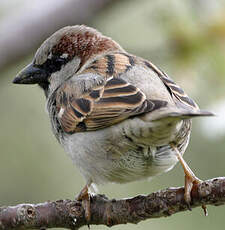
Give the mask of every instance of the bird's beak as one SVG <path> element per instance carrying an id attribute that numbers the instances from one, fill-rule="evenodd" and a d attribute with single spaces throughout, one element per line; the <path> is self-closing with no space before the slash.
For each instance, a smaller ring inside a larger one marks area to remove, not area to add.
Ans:
<path id="1" fill-rule="evenodd" d="M 19 72 L 13 81 L 13 83 L 18 84 L 34 84 L 44 82 L 48 81 L 47 80 L 47 72 L 44 70 L 40 68 L 34 66 L 33 63 L 31 63 Z"/>

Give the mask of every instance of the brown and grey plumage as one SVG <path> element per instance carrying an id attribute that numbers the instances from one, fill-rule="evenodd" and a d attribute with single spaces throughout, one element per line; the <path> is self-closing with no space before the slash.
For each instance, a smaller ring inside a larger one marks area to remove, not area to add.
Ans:
<path id="1" fill-rule="evenodd" d="M 99 184 L 109 182 L 123 183 L 151 177 L 171 169 L 180 160 L 184 169 L 186 177 L 186 200 L 190 203 L 190 192 L 193 184 L 200 181 L 191 171 L 183 160 L 182 156 L 188 144 L 191 130 L 191 118 L 197 116 L 211 116 L 209 112 L 201 111 L 197 105 L 171 78 L 150 62 L 130 54 L 123 50 L 120 45 L 110 38 L 104 36 L 94 29 L 84 26 L 68 26 L 58 31 L 45 41 L 38 50 L 31 65 L 22 70 L 14 80 L 14 83 L 29 84 L 38 84 L 44 89 L 47 100 L 47 107 L 55 136 L 63 146 L 86 179 L 88 184 L 79 196 L 84 199 L 88 187 L 93 183 Z"/>

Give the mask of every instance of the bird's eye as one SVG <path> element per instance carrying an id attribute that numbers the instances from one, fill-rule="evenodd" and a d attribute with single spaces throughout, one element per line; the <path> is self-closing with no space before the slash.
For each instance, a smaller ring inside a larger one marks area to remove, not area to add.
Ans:
<path id="1" fill-rule="evenodd" d="M 45 69 L 47 72 L 52 73 L 60 70 L 62 66 L 66 64 L 67 63 L 67 59 L 59 57 L 53 57 L 50 59 L 48 58 L 47 60 L 41 67 Z"/>
<path id="2" fill-rule="evenodd" d="M 59 58 L 53 59 L 52 58 L 52 63 L 56 68 L 59 67 L 60 67 L 66 63 L 66 59 L 58 57 Z"/>

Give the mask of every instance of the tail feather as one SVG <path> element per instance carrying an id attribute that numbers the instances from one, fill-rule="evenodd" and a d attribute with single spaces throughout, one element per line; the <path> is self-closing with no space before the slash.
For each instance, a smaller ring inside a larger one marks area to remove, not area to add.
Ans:
<path id="1" fill-rule="evenodd" d="M 196 110 L 174 109 L 168 109 L 167 111 L 165 110 L 158 111 L 158 113 L 156 114 L 150 114 L 148 118 L 153 121 L 154 120 L 159 120 L 167 118 L 176 119 L 188 119 L 196 117 L 214 116 L 216 115 L 211 112 L 203 110 Z"/>
<path id="2" fill-rule="evenodd" d="M 172 112 L 167 114 L 168 117 L 176 117 L 189 118 L 203 116 L 215 116 L 215 114 L 211 112 L 203 110 L 199 110 L 195 111 L 186 111 Z"/>

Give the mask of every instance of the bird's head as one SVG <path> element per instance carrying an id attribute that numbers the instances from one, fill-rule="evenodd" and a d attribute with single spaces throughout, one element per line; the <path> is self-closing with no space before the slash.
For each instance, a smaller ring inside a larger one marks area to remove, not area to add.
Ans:
<path id="1" fill-rule="evenodd" d="M 32 62 L 18 73 L 13 82 L 17 84 L 39 84 L 44 90 L 47 97 L 49 91 L 54 90 L 69 78 L 79 71 L 84 65 L 89 63 L 99 55 L 109 52 L 121 50 L 123 49 L 114 41 L 112 39 L 102 35 L 101 33 L 94 29 L 83 25 L 78 25 L 74 26 L 68 26 L 61 29 L 56 32 L 43 42 L 39 49 L 37 51 Z"/>

